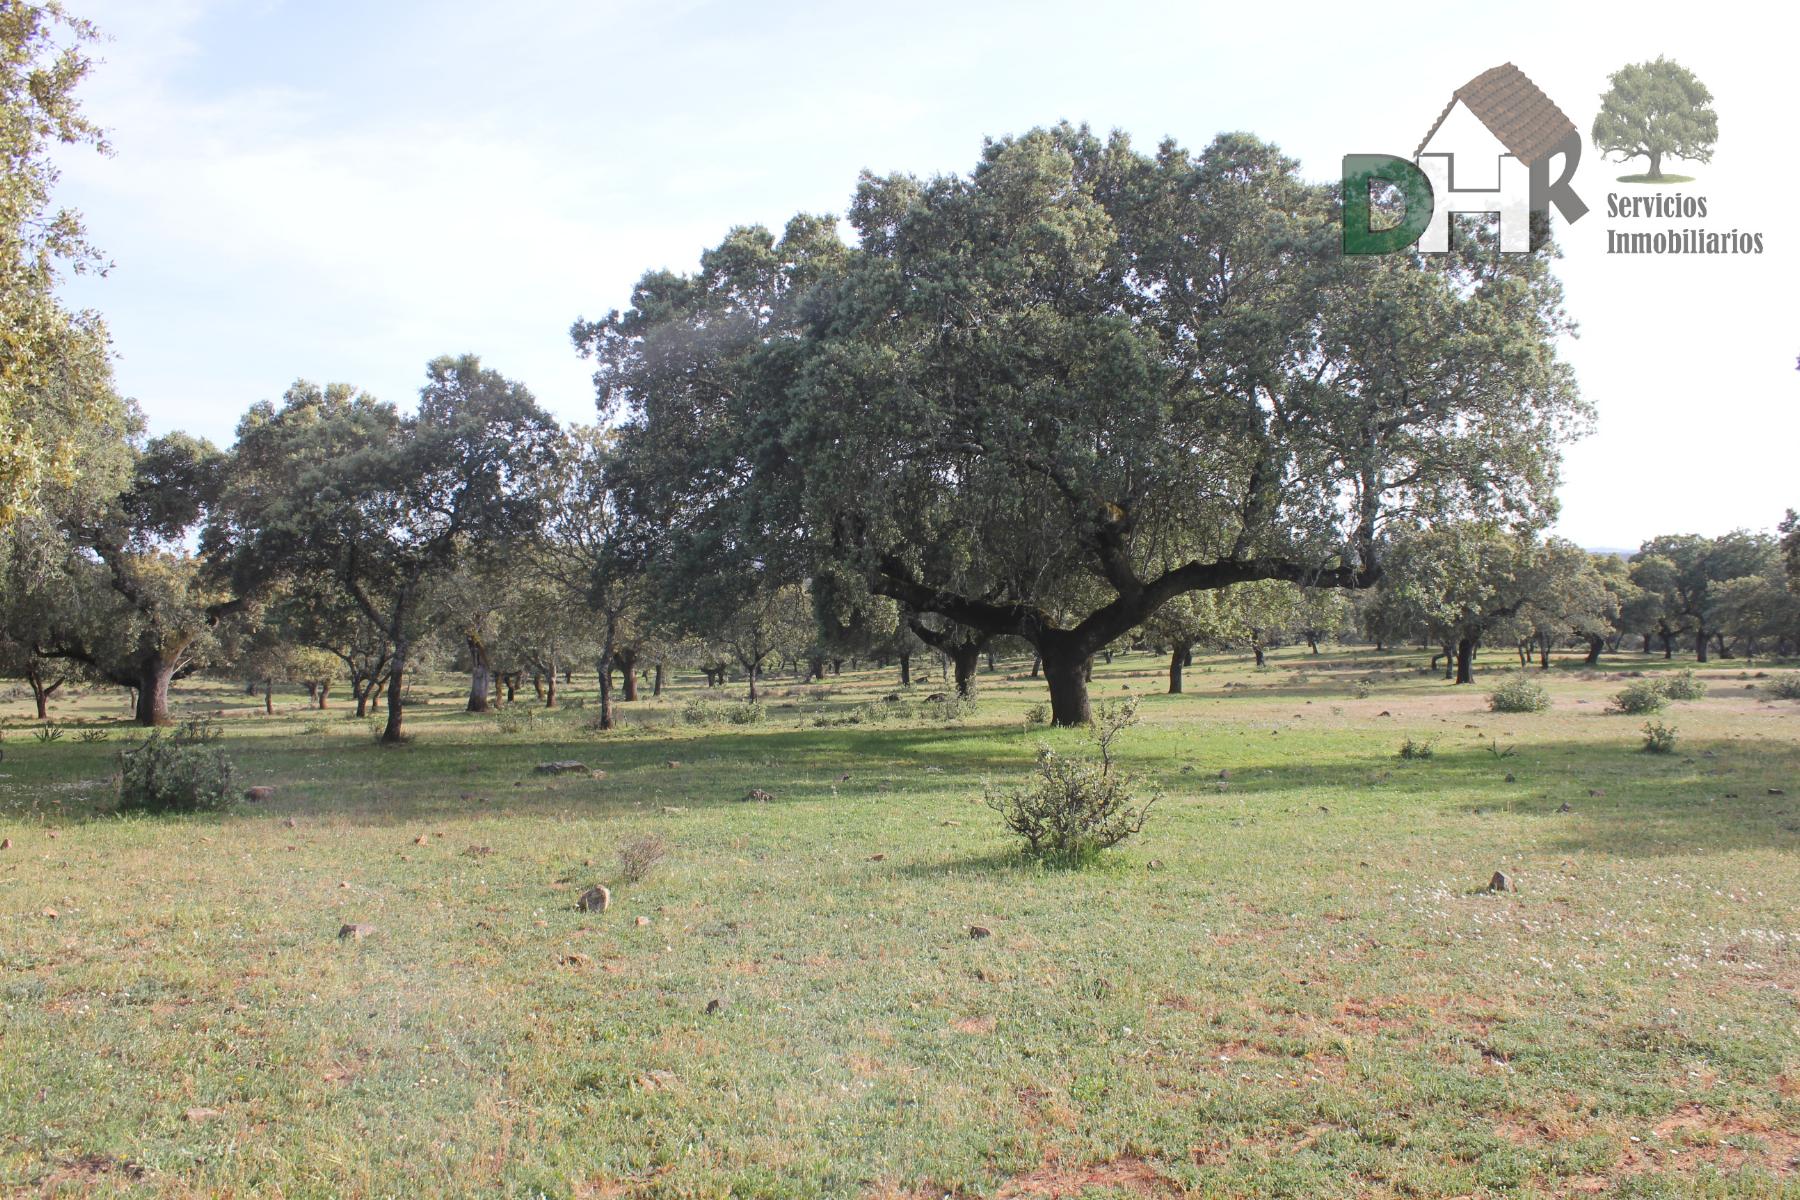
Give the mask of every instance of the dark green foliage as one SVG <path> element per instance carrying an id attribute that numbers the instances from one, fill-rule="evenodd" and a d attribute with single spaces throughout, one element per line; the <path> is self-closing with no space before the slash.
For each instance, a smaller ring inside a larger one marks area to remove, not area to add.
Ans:
<path id="1" fill-rule="evenodd" d="M 142 741 L 120 752 L 120 810 L 150 812 L 222 811 L 235 802 L 233 763 L 220 744 L 221 732 L 208 721 L 196 720 L 184 724 L 173 731 L 154 730 Z"/>
<path id="2" fill-rule="evenodd" d="M 1521 673 L 1515 673 L 1488 695 L 1488 705 L 1491 711 L 1502 713 L 1533 713 L 1545 711 L 1550 707 L 1551 703 L 1547 688 Z"/>
<path id="3" fill-rule="evenodd" d="M 1025 840 L 1028 854 L 1058 865 L 1080 866 L 1091 862 L 1100 852 L 1141 831 L 1158 796 L 1151 794 L 1140 803 L 1132 793 L 1137 777 L 1117 770 L 1111 747 L 1117 736 L 1137 720 L 1135 699 L 1101 706 L 1090 735 L 1100 753 L 1098 759 L 1060 755 L 1048 746 L 1040 747 L 1034 775 L 1026 784 L 1004 791 L 989 789 L 985 803 L 1001 815 L 1009 830 Z"/>
<path id="4" fill-rule="evenodd" d="M 1668 697 L 1661 683 L 1653 680 L 1639 680 L 1615 695 L 1609 711 L 1625 715 L 1642 715 L 1661 711 L 1668 704 Z"/>

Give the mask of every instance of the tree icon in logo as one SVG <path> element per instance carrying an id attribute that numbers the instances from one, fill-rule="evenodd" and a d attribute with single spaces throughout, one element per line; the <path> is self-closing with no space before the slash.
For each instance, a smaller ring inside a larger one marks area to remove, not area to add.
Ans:
<path id="1" fill-rule="evenodd" d="M 1610 76 L 1611 89 L 1605 94 L 1592 131 L 1594 144 L 1605 155 L 1617 155 L 1619 161 L 1646 156 L 1650 164 L 1648 174 L 1620 176 L 1623 182 L 1684 183 L 1693 177 L 1662 174 L 1664 156 L 1709 163 L 1718 134 L 1717 115 L 1711 107 L 1711 92 L 1692 72 L 1672 60 L 1659 56 L 1655 61 L 1624 66 Z"/>

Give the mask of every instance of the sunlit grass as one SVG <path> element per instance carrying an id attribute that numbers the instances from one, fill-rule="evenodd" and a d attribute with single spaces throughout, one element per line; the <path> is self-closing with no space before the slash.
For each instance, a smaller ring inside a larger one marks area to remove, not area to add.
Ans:
<path id="1" fill-rule="evenodd" d="M 1550 672 L 1548 713 L 1490 714 L 1483 687 L 1450 688 L 1411 655 L 1282 653 L 1262 672 L 1230 658 L 1196 661 L 1183 696 L 1165 696 L 1163 660 L 1129 655 L 1097 670 L 1096 696 L 1142 696 L 1144 723 L 1121 743 L 1127 761 L 1166 793 L 1145 833 L 1081 872 L 1046 870 L 1021 859 L 980 799 L 984 780 L 1022 775 L 1040 739 L 1074 750 L 1075 733 L 1025 728 L 1024 711 L 1044 697 L 1021 661 L 982 675 L 979 714 L 951 726 L 929 720 L 921 682 L 882 724 L 828 725 L 896 690 L 892 672 L 865 671 L 815 685 L 771 681 L 769 719 L 759 726 L 687 728 L 677 716 L 693 682 L 628 707 L 622 732 L 591 734 L 583 707 L 509 721 L 459 712 L 456 679 L 436 680 L 405 749 L 379 749 L 367 722 L 289 704 L 266 718 L 238 687 L 187 687 L 183 710 L 221 713 L 245 784 L 275 784 L 276 800 L 213 819 L 109 816 L 112 756 L 131 733 L 117 692 L 64 703 L 54 715 L 71 735 L 37 743 L 23 703 L 9 701 L 0 788 L 0 1140 L 0 1186 L 36 1193 L 860 1197 L 1111 1195 L 1306 1196 L 1792 1195 L 1800 1138 L 1800 788 L 1794 702 L 1772 699 L 1753 667 L 1712 663 L 1706 696 L 1660 714 L 1681 733 L 1676 754 L 1642 754 L 1642 720 L 1603 713 L 1628 670 L 1665 668 L 1638 655 Z M 671 852 L 640 884 L 620 879 L 617 848 L 653 832 Z M 614 889 L 606 914 L 577 912 L 576 895 L 596 881 Z M 544 777 L 536 763 L 579 758 L 591 773 Z M 1433 744 L 1429 760 L 1397 757 L 1406 738 Z M 361 942 L 337 939 L 343 923 L 375 927 Z M 1485 890 L 1500 869 L 1517 891 Z"/>

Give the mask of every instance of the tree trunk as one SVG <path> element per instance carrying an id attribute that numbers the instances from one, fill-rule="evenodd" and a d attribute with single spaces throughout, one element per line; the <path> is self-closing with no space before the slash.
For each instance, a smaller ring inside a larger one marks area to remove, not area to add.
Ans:
<path id="1" fill-rule="evenodd" d="M 328 699 L 331 685 L 329 681 L 321 681 L 318 686 L 317 699 L 317 710 L 324 711 L 328 709 Z"/>
<path id="2" fill-rule="evenodd" d="M 1605 639 L 1599 634 L 1588 634 L 1587 638 L 1588 650 L 1584 662 L 1586 666 L 1595 666 L 1599 664 L 1601 655 L 1605 645 Z"/>
<path id="3" fill-rule="evenodd" d="M 970 700 L 975 699 L 976 685 L 976 671 L 980 661 L 981 649 L 978 645 L 969 644 L 956 646 L 952 653 L 956 691 L 960 697 Z"/>
<path id="4" fill-rule="evenodd" d="M 1316 656 L 1320 653 L 1317 633 L 1314 631 L 1307 631 L 1306 638 L 1312 655 Z"/>
<path id="5" fill-rule="evenodd" d="M 1539 639 L 1539 647 L 1540 669 L 1547 671 L 1550 667 L 1551 648 L 1549 635 L 1542 635 Z"/>
<path id="6" fill-rule="evenodd" d="M 659 660 L 655 665 L 652 688 L 653 697 L 661 697 L 665 681 L 665 664 Z"/>
<path id="7" fill-rule="evenodd" d="M 1659 180 L 1663 178 L 1661 167 L 1662 155 L 1661 151 L 1649 151 L 1650 167 L 1649 178 L 1653 180 Z"/>
<path id="8" fill-rule="evenodd" d="M 272 715 L 273 711 L 272 700 L 272 678 L 266 678 L 263 682 L 263 698 L 265 715 Z"/>
<path id="9" fill-rule="evenodd" d="M 472 662 L 471 683 L 467 707 L 467 712 L 482 713 L 489 710 L 489 697 L 492 681 L 492 674 L 487 649 L 481 641 L 472 635 L 466 639 Z"/>
<path id="10" fill-rule="evenodd" d="M 1652 649 L 1652 635 L 1647 632 L 1642 635 L 1642 653 L 1647 655 L 1651 653 Z"/>
<path id="11" fill-rule="evenodd" d="M 27 669 L 26 677 L 32 689 L 38 720 L 48 720 L 47 706 L 48 699 L 64 683 L 63 678 L 46 684 L 42 674 L 35 665 Z"/>
<path id="12" fill-rule="evenodd" d="M 1455 659 L 1456 676 L 1454 681 L 1458 684 L 1471 684 L 1473 680 L 1472 665 L 1476 647 L 1476 639 L 1465 637 L 1458 642 Z"/>
<path id="13" fill-rule="evenodd" d="M 634 702 L 639 699 L 639 688 L 638 675 L 636 669 L 636 657 L 634 653 L 627 655 L 622 655 L 620 661 L 623 690 L 623 701 Z"/>
<path id="14" fill-rule="evenodd" d="M 1086 673 L 1089 656 L 1076 647 L 1057 647 L 1040 650 L 1043 672 L 1049 686 L 1053 725 L 1065 727 L 1086 726 L 1091 720 Z"/>
<path id="15" fill-rule="evenodd" d="M 910 685 L 911 681 L 910 663 L 911 665 L 911 653 L 900 653 L 898 657 L 900 672 L 900 682 L 903 687 Z"/>
<path id="16" fill-rule="evenodd" d="M 1041 655 L 1034 654 L 1030 675 L 1032 679 L 1040 678 L 1042 671 L 1042 660 Z"/>
<path id="17" fill-rule="evenodd" d="M 520 672 L 514 671 L 503 675 L 506 693 L 506 701 L 509 705 L 515 703 L 521 676 Z"/>
<path id="18" fill-rule="evenodd" d="M 1703 630 L 1696 634 L 1696 650 L 1697 662 L 1702 663 L 1708 662 L 1708 645 L 1711 635 Z"/>
<path id="19" fill-rule="evenodd" d="M 756 663 L 744 663 L 748 676 L 749 698 L 751 703 L 756 703 L 758 699 L 757 685 L 760 661 Z"/>
<path id="20" fill-rule="evenodd" d="M 1181 694 L 1183 690 L 1183 671 L 1189 647 L 1183 644 L 1177 643 L 1172 650 L 1168 674 L 1168 694 Z"/>
<path id="21" fill-rule="evenodd" d="M 543 702 L 546 709 L 555 708 L 557 704 L 557 670 L 553 655 L 546 677 L 546 685 L 543 695 Z"/>
<path id="22" fill-rule="evenodd" d="M 138 725 L 147 727 L 169 725 L 171 720 L 168 709 L 168 692 L 175 666 L 159 656 L 153 658 L 141 669 L 135 709 L 135 720 Z"/>
<path id="23" fill-rule="evenodd" d="M 543 676 L 540 671 L 534 670 L 531 676 L 531 680 L 535 697 L 542 703 L 545 697 L 545 692 L 543 684 Z M 554 679 L 553 673 L 551 678 Z"/>
<path id="24" fill-rule="evenodd" d="M 1252 647 L 1253 651 L 1255 667 L 1261 668 L 1266 665 L 1264 647 L 1259 643 L 1253 643 Z"/>
<path id="25" fill-rule="evenodd" d="M 406 659 L 408 647 L 402 639 L 395 639 L 389 674 L 386 681 L 387 699 L 387 719 L 381 739 L 383 745 L 396 745 L 404 742 L 403 723 L 403 694 L 405 682 Z"/>
<path id="26" fill-rule="evenodd" d="M 596 728 L 602 730 L 613 729 L 612 697 L 612 665 L 610 652 L 604 650 L 597 661 L 597 674 L 599 682 L 599 696 L 600 712 Z"/>
<path id="27" fill-rule="evenodd" d="M 821 656 L 811 656 L 808 666 L 810 680 L 822 680 L 825 675 L 825 659 Z"/>

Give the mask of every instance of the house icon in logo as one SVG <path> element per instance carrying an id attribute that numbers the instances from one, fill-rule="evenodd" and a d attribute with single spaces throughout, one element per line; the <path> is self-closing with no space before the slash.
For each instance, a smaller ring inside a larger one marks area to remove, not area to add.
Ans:
<path id="1" fill-rule="evenodd" d="M 1420 251 L 1441 253 L 1449 250 L 1449 217 L 1451 213 L 1499 214 L 1502 251 L 1527 251 L 1531 243 L 1530 213 L 1551 193 L 1549 162 L 1557 153 L 1567 156 L 1555 190 L 1563 192 L 1581 153 L 1581 138 L 1572 120 L 1518 68 L 1510 62 L 1485 71 L 1458 88 L 1417 149 L 1414 160 L 1430 182 L 1435 202 L 1430 221 L 1417 243 Z M 1558 195 L 1557 203 L 1571 222 L 1585 212 L 1585 204 L 1572 214 Z"/>

